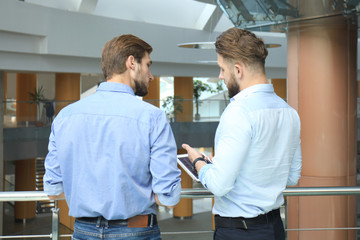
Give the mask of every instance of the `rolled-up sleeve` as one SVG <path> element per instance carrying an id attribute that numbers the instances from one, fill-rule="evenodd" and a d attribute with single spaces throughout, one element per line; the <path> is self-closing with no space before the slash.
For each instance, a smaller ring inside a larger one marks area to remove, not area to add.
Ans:
<path id="1" fill-rule="evenodd" d="M 158 197 L 158 198 L 161 204 L 165 205 L 166 206 L 174 206 L 178 203 L 179 203 L 181 195 L 181 186 L 180 182 L 177 184 L 173 185 L 173 188 L 170 193 L 166 194 L 157 193 Z"/>
<path id="2" fill-rule="evenodd" d="M 164 113 L 162 111 L 157 118 L 151 133 L 151 152 L 150 169 L 152 176 L 152 188 L 154 193 L 158 195 L 159 202 L 166 206 L 174 206 L 180 201 L 181 189 L 180 171 L 177 166 L 177 149 L 173 133 Z"/>

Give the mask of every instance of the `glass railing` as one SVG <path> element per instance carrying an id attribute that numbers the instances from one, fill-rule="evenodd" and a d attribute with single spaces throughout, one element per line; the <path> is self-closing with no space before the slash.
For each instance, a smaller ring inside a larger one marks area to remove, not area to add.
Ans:
<path id="1" fill-rule="evenodd" d="M 159 107 L 165 112 L 170 122 L 218 122 L 221 115 L 230 101 L 227 99 L 218 99 L 214 100 L 210 99 L 196 101 L 191 99 L 172 99 L 168 100 L 143 100 Z M 57 110 L 73 102 L 74 101 L 57 101 L 41 102 L 37 104 L 35 102 L 27 101 L 21 101 L 9 100 L 3 101 L 4 107 L 4 128 L 29 127 L 34 127 L 49 126 L 55 116 Z M 17 116 L 16 111 L 17 105 L 22 107 L 24 114 L 21 116 Z M 360 97 L 357 100 L 358 117 L 360 117 Z M 31 111 L 32 111 L 31 117 L 25 113 Z"/>
<path id="2" fill-rule="evenodd" d="M 144 100 L 154 105 L 159 106 L 163 110 L 164 110 L 170 122 L 174 122 L 179 121 L 184 122 L 197 122 L 201 121 L 204 122 L 219 121 L 221 115 L 229 102 L 228 100 L 212 99 L 200 100 L 196 101 L 192 99 L 176 99 L 170 98 L 170 100 Z"/>
<path id="3" fill-rule="evenodd" d="M 305 187 L 299 188 L 295 187 L 293 188 L 288 188 L 283 191 L 284 196 L 290 197 L 295 196 L 319 196 L 360 195 L 360 187 Z M 59 209 L 55 200 L 55 206 L 52 211 L 52 215 L 51 220 L 52 224 L 51 233 L 40 235 L 28 234 L 30 235 L 14 235 L 0 236 L 0 239 L 23 238 L 51 238 L 57 240 L 61 237 L 71 237 L 71 234 L 59 234 Z M 21 201 L 42 201 L 49 200 L 46 194 L 40 191 L 20 191 L 16 192 L 0 192 L 0 202 Z M 285 225 L 285 232 L 296 231 L 316 231 L 339 230 L 360 230 L 359 226 L 353 227 L 331 228 L 313 228 L 287 229 L 287 214 L 286 204 L 282 207 L 285 213 L 282 217 Z M 199 198 L 211 198 L 214 196 L 208 190 L 201 188 L 196 189 L 182 189 L 181 194 L 181 198 L 190 198 L 194 199 Z M 176 232 L 174 233 L 165 231 L 161 233 L 165 235 L 178 234 L 195 234 L 197 231 L 190 231 Z"/>
<path id="4" fill-rule="evenodd" d="M 32 101 L 22 101 L 9 100 L 3 101 L 4 107 L 4 128 L 31 127 L 46 127 L 51 125 L 51 123 L 59 109 L 73 102 L 74 101 L 50 101 L 37 103 Z M 160 107 L 166 114 L 170 122 L 218 122 L 229 101 L 227 100 L 201 100 L 197 101 L 186 99 L 176 100 L 178 99 L 173 99 L 169 100 L 144 100 L 156 106 Z M 17 114 L 16 109 L 21 107 L 21 113 Z"/>
<path id="5" fill-rule="evenodd" d="M 28 101 L 22 101 L 9 100 L 3 101 L 4 113 L 4 128 L 30 127 L 43 127 L 50 126 L 55 116 L 57 110 L 73 102 L 74 101 L 44 101 L 40 102 Z"/>

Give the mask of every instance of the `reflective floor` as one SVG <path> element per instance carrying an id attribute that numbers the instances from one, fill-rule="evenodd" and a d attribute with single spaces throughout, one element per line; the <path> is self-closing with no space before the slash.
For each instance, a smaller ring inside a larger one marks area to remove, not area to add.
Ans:
<path id="1" fill-rule="evenodd" d="M 159 218 L 159 225 L 162 232 L 162 240 L 195 239 L 199 240 L 212 239 L 213 234 L 212 225 L 212 216 L 211 212 L 212 204 L 212 198 L 205 198 L 203 199 L 193 199 L 193 215 L 191 219 L 181 219 L 173 218 L 172 211 L 168 211 L 164 208 L 160 208 L 158 216 Z"/>

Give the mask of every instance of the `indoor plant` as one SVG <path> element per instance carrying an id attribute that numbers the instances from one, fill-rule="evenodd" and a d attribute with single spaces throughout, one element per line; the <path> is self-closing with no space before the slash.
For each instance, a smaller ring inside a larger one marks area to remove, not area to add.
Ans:
<path id="1" fill-rule="evenodd" d="M 162 107 L 166 113 L 167 116 L 171 123 L 172 122 L 176 120 L 176 114 L 183 111 L 182 106 L 183 97 L 179 96 L 167 96 L 163 101 Z"/>
<path id="2" fill-rule="evenodd" d="M 210 85 L 206 83 L 199 80 L 194 80 L 193 85 L 193 94 L 196 107 L 195 120 L 199 120 L 200 119 L 199 108 L 200 103 L 199 99 L 202 93 L 207 91 L 210 92 L 215 92 Z"/>

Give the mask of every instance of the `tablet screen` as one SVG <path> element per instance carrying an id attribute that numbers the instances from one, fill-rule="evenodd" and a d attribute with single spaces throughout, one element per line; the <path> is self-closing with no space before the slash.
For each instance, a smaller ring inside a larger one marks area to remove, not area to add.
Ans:
<path id="1" fill-rule="evenodd" d="M 187 173 L 192 179 L 198 182 L 201 181 L 198 179 L 198 175 L 196 169 L 194 169 L 193 165 L 189 159 L 187 154 L 180 154 L 182 155 L 178 155 L 178 163 Z"/>

